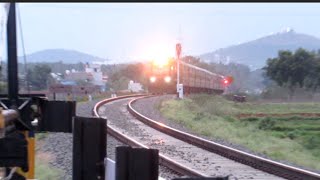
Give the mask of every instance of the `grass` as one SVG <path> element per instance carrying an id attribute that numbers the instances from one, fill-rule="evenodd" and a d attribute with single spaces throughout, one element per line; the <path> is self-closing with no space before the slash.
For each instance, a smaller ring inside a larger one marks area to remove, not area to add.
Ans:
<path id="1" fill-rule="evenodd" d="M 35 165 L 36 163 L 35 172 L 35 178 L 41 180 L 55 180 L 59 179 L 60 175 L 64 173 L 61 170 L 51 167 L 47 161 L 45 160 L 36 158 L 36 160 Z"/>
<path id="2" fill-rule="evenodd" d="M 35 138 L 36 142 L 39 141 L 43 140 L 44 139 L 48 136 L 48 133 L 44 132 L 40 133 L 36 133 Z"/>
<path id="3" fill-rule="evenodd" d="M 158 107 L 165 117 L 183 125 L 192 131 L 205 136 L 222 139 L 244 146 L 253 151 L 265 154 L 270 157 L 277 160 L 285 160 L 296 164 L 305 166 L 314 169 L 320 170 L 320 118 L 312 117 L 306 118 L 292 117 L 270 118 L 272 117 L 258 118 L 252 117 L 240 120 L 234 117 L 239 113 L 285 113 L 315 112 L 319 111 L 316 107 L 320 108 L 320 104 L 310 103 L 259 104 L 249 103 L 238 104 L 224 99 L 220 96 L 196 95 L 180 100 L 175 100 L 163 101 Z"/>
<path id="4" fill-rule="evenodd" d="M 208 96 L 203 94 L 201 95 L 195 95 L 191 97 L 193 101 L 197 104 L 202 107 L 207 104 L 210 105 L 208 108 L 213 108 L 207 110 L 211 110 L 214 112 L 219 112 L 227 114 L 240 113 L 317 113 L 320 108 L 320 103 L 311 103 L 313 102 L 307 103 L 306 102 L 300 103 L 257 103 L 253 102 L 239 103 L 232 102 L 225 99 L 221 96 Z"/>
<path id="5" fill-rule="evenodd" d="M 48 163 L 52 160 L 53 156 L 49 154 L 44 152 L 40 152 L 37 150 L 35 158 L 35 178 L 41 180 L 58 180 L 62 173 L 63 174 L 65 173 L 61 170 L 53 167 Z M 35 137 L 36 141 L 36 146 L 41 144 L 41 140 L 45 139 L 48 135 L 48 133 L 36 133 Z"/>

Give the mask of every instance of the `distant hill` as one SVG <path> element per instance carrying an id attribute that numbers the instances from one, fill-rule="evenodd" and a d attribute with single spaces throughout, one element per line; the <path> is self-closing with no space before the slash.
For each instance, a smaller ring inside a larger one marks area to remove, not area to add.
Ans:
<path id="1" fill-rule="evenodd" d="M 59 49 L 47 49 L 49 50 L 44 50 L 33 53 L 26 56 L 27 62 L 48 62 L 52 63 L 53 62 L 57 62 L 61 61 L 67 64 L 74 64 L 79 62 L 83 62 L 83 63 L 87 62 L 102 61 L 107 61 L 107 59 L 105 59 L 95 56 L 77 51 L 73 50 Z M 20 56 L 19 59 L 20 62 L 23 62 L 23 57 Z"/>
<path id="2" fill-rule="evenodd" d="M 320 49 L 320 39 L 309 35 L 298 33 L 291 29 L 287 29 L 286 31 L 281 32 L 267 36 L 251 41 L 237 45 L 231 46 L 226 48 L 222 48 L 212 52 L 198 56 L 203 60 L 207 62 L 220 62 L 224 63 L 228 62 L 235 62 L 247 65 L 251 68 L 256 69 L 265 66 L 267 58 L 272 58 L 277 56 L 279 50 L 290 50 L 292 51 L 297 49 L 300 47 L 304 48 L 308 50 L 316 50 Z"/>

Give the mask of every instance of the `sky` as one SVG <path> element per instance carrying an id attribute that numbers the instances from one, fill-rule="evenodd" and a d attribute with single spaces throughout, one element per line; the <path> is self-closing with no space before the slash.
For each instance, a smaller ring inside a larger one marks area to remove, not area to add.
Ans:
<path id="1" fill-rule="evenodd" d="M 291 27 L 297 32 L 320 37 L 320 3 L 18 3 L 17 10 L 21 17 L 22 31 L 26 55 L 40 50 L 60 48 L 75 50 L 115 61 L 128 61 L 140 59 L 163 58 L 170 56 L 175 56 L 175 45 L 178 41 L 182 43 L 182 55 L 199 55 L 222 48 L 252 40 L 280 31 L 287 27 Z M 18 28 L 18 53 L 22 56 L 21 34 Z"/>

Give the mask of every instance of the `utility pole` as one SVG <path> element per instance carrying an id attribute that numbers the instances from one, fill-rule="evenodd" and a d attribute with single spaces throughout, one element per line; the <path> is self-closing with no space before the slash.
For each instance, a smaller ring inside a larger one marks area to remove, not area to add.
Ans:
<path id="1" fill-rule="evenodd" d="M 176 46 L 177 62 L 177 87 L 180 83 L 180 58 L 181 48 L 181 44 L 179 43 L 177 43 Z"/>
<path id="2" fill-rule="evenodd" d="M 178 36 L 178 44 L 177 42 L 176 47 L 177 63 L 177 93 L 178 91 L 178 86 L 180 83 L 180 62 L 181 46 L 181 26 L 179 23 Z"/>
<path id="3" fill-rule="evenodd" d="M 180 64 L 181 48 L 182 48 L 181 45 L 181 27 L 179 24 L 179 31 L 178 44 L 177 42 L 176 47 L 177 63 L 177 84 L 176 89 L 177 87 L 177 92 L 178 98 L 182 98 L 183 91 L 183 87 L 182 86 L 180 83 Z"/>
<path id="4" fill-rule="evenodd" d="M 179 99 L 180 97 L 181 89 L 180 85 L 181 87 L 180 82 L 180 60 L 181 48 L 181 44 L 179 43 L 177 43 L 176 46 L 177 62 L 177 91 Z"/>

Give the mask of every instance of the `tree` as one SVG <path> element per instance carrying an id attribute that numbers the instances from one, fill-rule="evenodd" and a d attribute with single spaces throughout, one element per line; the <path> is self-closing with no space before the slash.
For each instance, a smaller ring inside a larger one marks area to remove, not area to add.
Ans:
<path id="1" fill-rule="evenodd" d="M 48 78 L 51 72 L 51 68 L 47 65 L 37 65 L 32 69 L 28 69 L 27 73 L 26 78 L 29 82 L 32 85 L 33 89 L 40 90 L 46 89 L 47 87 Z"/>
<path id="2" fill-rule="evenodd" d="M 315 60 L 315 54 L 307 51 L 301 48 L 300 48 L 293 53 L 290 51 L 279 51 L 278 57 L 269 59 L 267 61 L 267 66 L 263 68 L 266 72 L 266 76 L 275 81 L 279 86 L 283 87 L 287 87 L 290 91 L 289 98 L 291 99 L 295 91 L 296 87 L 304 87 L 306 82 L 305 79 L 312 74 L 309 73 L 314 70 L 316 61 Z"/>
<path id="3" fill-rule="evenodd" d="M 304 82 L 305 88 L 312 91 L 314 93 L 315 93 L 320 85 L 320 51 L 319 51 L 312 63 L 313 67 L 309 69 L 309 72 L 307 76 L 305 77 Z"/>

